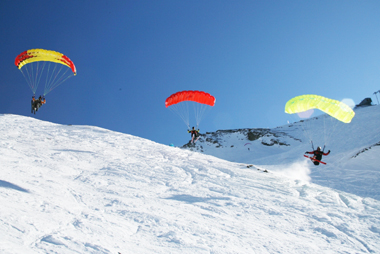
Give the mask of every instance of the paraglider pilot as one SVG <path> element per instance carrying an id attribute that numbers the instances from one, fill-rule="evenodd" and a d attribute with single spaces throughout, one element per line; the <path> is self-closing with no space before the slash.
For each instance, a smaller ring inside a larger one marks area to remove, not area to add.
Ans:
<path id="1" fill-rule="evenodd" d="M 37 99 L 35 99 L 35 95 L 33 95 L 32 98 L 31 104 L 32 108 L 31 112 L 35 114 L 42 105 L 46 103 L 46 100 L 44 96 L 39 96 L 39 98 Z"/>
<path id="2" fill-rule="evenodd" d="M 318 147 L 317 150 L 316 150 L 309 152 L 305 152 L 305 154 L 314 154 L 314 156 L 310 159 L 313 161 L 314 165 L 319 165 L 319 161 L 321 161 L 322 157 L 322 155 L 326 155 L 325 156 L 330 154 L 330 150 L 326 153 L 325 154 L 322 150 L 321 152 L 321 147 Z"/>
<path id="3" fill-rule="evenodd" d="M 199 130 L 200 129 L 196 130 L 195 129 L 193 126 L 191 130 L 188 130 L 188 133 L 191 133 L 191 139 L 192 137 L 191 142 L 192 143 L 193 143 L 197 140 L 194 141 L 195 138 L 199 136 Z"/>

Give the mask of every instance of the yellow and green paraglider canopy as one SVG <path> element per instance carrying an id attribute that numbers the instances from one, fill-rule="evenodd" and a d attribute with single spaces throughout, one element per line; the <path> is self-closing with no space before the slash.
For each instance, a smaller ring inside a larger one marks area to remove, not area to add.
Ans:
<path id="1" fill-rule="evenodd" d="M 285 108 L 285 113 L 291 114 L 303 112 L 315 108 L 320 110 L 326 113 L 340 121 L 346 123 L 350 123 L 355 114 L 355 113 L 349 106 L 342 102 L 317 95 L 307 94 L 309 95 L 301 95 L 293 98 L 286 103 Z"/>

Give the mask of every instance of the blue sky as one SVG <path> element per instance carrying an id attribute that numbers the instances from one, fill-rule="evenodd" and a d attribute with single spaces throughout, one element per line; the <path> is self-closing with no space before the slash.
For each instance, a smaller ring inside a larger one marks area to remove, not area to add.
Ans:
<path id="1" fill-rule="evenodd" d="M 190 139 L 186 126 L 179 117 L 165 107 L 165 99 L 173 93 L 183 90 L 201 90 L 216 96 L 216 104 L 203 119 L 200 126 L 201 132 L 210 132 L 222 129 L 277 127 L 295 119 L 283 112 L 287 100 L 302 94 L 316 94 L 339 100 L 350 98 L 356 103 L 369 96 L 377 104 L 374 92 L 380 90 L 380 17 L 380 1 L 181 1 L 175 0 L 125 1 L 0 1 L 0 86 L 3 98 L 0 103 L 0 113 L 24 115 L 60 124 L 93 125 L 149 139 L 164 144 L 182 145 Z M 46 96 L 47 102 L 36 115 L 30 115 L 30 101 L 32 94 L 21 73 L 14 64 L 15 57 L 24 50 L 39 48 L 54 50 L 65 54 L 75 63 L 78 73 Z"/>

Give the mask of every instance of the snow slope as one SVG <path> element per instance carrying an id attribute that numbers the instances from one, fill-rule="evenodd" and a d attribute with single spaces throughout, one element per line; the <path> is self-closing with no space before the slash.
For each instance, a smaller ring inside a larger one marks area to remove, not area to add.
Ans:
<path id="1" fill-rule="evenodd" d="M 300 122 L 296 116 L 290 116 L 298 122 L 272 129 L 254 129 L 226 130 L 203 134 L 194 147 L 190 146 L 190 150 L 197 151 L 231 161 L 248 163 L 258 165 L 263 168 L 280 173 L 293 176 L 295 167 L 299 168 L 299 173 L 295 176 L 299 177 L 303 175 L 314 183 L 365 197 L 372 197 L 380 201 L 380 106 L 372 106 L 370 107 L 359 107 L 355 109 L 356 115 L 349 124 L 342 123 L 327 115 L 323 115 Z M 314 166 L 309 160 L 303 157 L 304 152 L 312 150 L 310 140 L 312 140 L 315 146 L 326 146 L 325 151 L 331 150 L 331 154 L 322 158 L 328 165 Z M 311 173 L 306 175 L 305 172 L 309 169 Z"/>
<path id="2" fill-rule="evenodd" d="M 0 253 L 215 253 L 380 253 L 380 201 L 374 198 L 352 194 L 357 190 L 347 192 L 315 184 L 313 175 L 308 173 L 308 161 L 298 162 L 291 168 L 291 158 L 282 165 L 268 154 L 264 157 L 277 163 L 266 173 L 261 166 L 247 167 L 247 164 L 231 162 L 208 155 L 158 144 L 148 140 L 91 126 L 64 126 L 15 115 L 0 115 L 0 215 Z M 364 163 L 378 153 L 378 147 L 374 147 L 353 160 Z M 351 155 L 367 146 L 366 142 L 358 142 L 345 150 Z M 365 187 L 367 176 L 357 179 L 357 184 L 348 185 L 348 189 L 358 186 L 370 191 Z M 305 150 L 306 146 L 284 151 L 290 155 Z M 324 180 L 337 185 L 327 178 L 320 174 L 320 183 Z M 258 161 L 269 168 L 270 162 Z M 331 155 L 335 162 L 339 157 Z M 285 167 L 289 173 L 282 174 Z"/>

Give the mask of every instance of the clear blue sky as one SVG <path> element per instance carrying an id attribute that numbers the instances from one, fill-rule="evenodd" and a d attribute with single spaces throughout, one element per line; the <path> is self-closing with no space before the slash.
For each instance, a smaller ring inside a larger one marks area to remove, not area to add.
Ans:
<path id="1" fill-rule="evenodd" d="M 190 139 L 186 126 L 179 117 L 165 107 L 164 100 L 173 93 L 182 90 L 201 90 L 216 96 L 216 105 L 201 122 L 201 132 L 223 129 L 277 127 L 295 119 L 284 113 L 284 106 L 287 100 L 300 94 L 316 94 L 339 100 L 350 98 L 356 103 L 369 96 L 377 104 L 374 92 L 380 90 L 380 1 L 273 1 L 189 0 L 89 1 L 59 0 L 26 1 L 0 1 L 0 83 L 2 98 L 0 105 L 0 113 L 24 115 L 60 124 L 93 125 L 149 139 L 164 144 L 182 145 Z M 15 57 L 24 50 L 42 48 L 58 51 L 66 55 L 75 63 L 78 74 L 47 95 L 47 102 L 36 115 L 30 114 L 30 101 L 32 94 L 21 73 L 14 64 Z"/>

